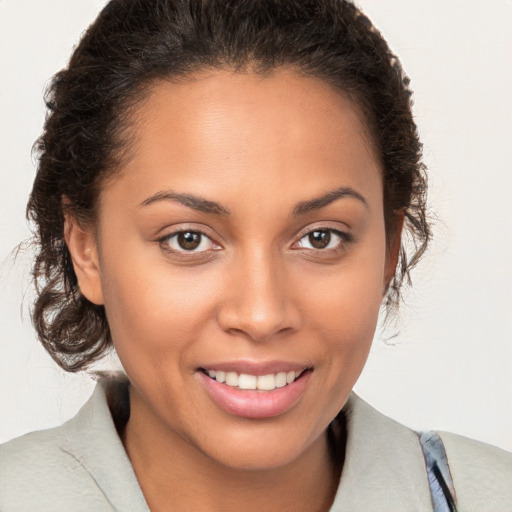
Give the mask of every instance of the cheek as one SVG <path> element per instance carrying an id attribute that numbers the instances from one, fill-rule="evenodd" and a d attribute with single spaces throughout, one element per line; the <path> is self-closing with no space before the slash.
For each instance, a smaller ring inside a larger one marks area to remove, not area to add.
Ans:
<path id="1" fill-rule="evenodd" d="M 114 343 L 123 363 L 129 358 L 153 361 L 157 365 L 170 363 L 169 359 L 186 346 L 194 342 L 197 334 L 214 315 L 214 293 L 218 286 L 215 275 L 210 272 L 207 279 L 204 272 L 181 268 L 175 269 L 159 255 L 159 261 L 151 261 L 144 250 L 139 252 L 131 251 L 130 256 L 103 261 L 103 290 L 107 315 Z"/>
<path id="2" fill-rule="evenodd" d="M 384 242 L 381 250 L 362 251 L 347 259 L 345 264 L 327 278 L 319 281 L 313 290 L 309 290 L 304 308 L 307 312 L 311 330 L 319 334 L 321 338 L 318 349 L 324 351 L 324 358 L 330 367 L 329 377 L 332 383 L 342 381 L 351 388 L 363 368 L 373 340 L 382 301 L 385 260 L 384 255 Z"/>
<path id="3" fill-rule="evenodd" d="M 333 299 L 329 306 L 324 307 L 322 315 L 319 311 L 316 318 L 323 318 L 323 325 L 318 325 L 317 330 L 323 333 L 325 355 L 333 373 L 332 378 L 341 379 L 350 383 L 350 387 L 354 384 L 365 363 L 373 340 L 380 308 L 380 293 L 365 294 L 360 286 L 351 293 Z"/>
<path id="4" fill-rule="evenodd" d="M 353 258 L 354 262 L 348 260 L 346 265 L 341 266 L 338 271 L 317 282 L 317 286 L 312 289 L 302 291 L 308 298 L 307 303 L 308 315 L 312 320 L 316 319 L 323 324 L 324 328 L 329 330 L 329 339 L 359 340 L 363 337 L 373 337 L 383 295 L 384 265 L 384 258 L 376 258 L 372 255 L 373 261 L 365 261 L 357 255 Z M 322 325 L 317 325 L 320 330 Z"/>

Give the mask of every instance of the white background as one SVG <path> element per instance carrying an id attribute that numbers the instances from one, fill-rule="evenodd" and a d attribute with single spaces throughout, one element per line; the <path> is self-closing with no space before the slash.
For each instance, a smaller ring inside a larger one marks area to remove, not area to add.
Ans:
<path id="1" fill-rule="evenodd" d="M 415 96 L 415 113 L 425 147 L 425 160 L 431 172 L 430 202 L 438 217 L 433 248 L 415 275 L 415 285 L 401 314 L 400 333 L 391 347 L 377 335 L 369 362 L 355 390 L 383 412 L 412 427 L 444 429 L 512 449 L 512 29 L 512 0 L 363 0 L 359 3 L 382 31 L 412 79 Z M 64 65 L 78 37 L 104 4 L 103 0 L 0 0 L 0 442 L 36 429 L 57 425 L 72 416 L 89 395 L 94 384 L 86 375 L 68 375 L 61 371 L 37 344 L 28 316 L 30 297 L 27 275 L 31 256 L 21 254 L 14 263 L 10 251 L 30 234 L 23 215 L 34 172 L 30 147 L 40 132 L 44 117 L 42 94 L 49 77 Z"/>

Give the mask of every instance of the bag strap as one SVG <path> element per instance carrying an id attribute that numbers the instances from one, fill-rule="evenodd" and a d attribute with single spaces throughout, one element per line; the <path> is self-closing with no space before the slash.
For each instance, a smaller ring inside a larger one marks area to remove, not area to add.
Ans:
<path id="1" fill-rule="evenodd" d="M 434 512 L 457 512 L 455 491 L 443 442 L 438 434 L 432 431 L 418 433 L 420 442 L 424 457 L 431 494 Z"/>

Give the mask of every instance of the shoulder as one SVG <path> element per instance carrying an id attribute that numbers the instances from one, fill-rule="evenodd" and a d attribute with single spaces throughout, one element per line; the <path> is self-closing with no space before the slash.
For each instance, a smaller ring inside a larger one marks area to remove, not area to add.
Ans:
<path id="1" fill-rule="evenodd" d="M 512 505 L 512 454 L 496 447 L 455 434 L 444 432 L 438 432 L 443 442 L 446 452 L 450 471 L 453 479 L 457 501 L 460 509 L 465 511 L 498 510 L 510 509 Z"/>
<path id="2" fill-rule="evenodd" d="M 7 512 L 34 510 L 92 510 L 95 504 L 98 510 L 107 510 L 101 497 L 97 495 L 94 482 L 89 473 L 84 469 L 79 460 L 63 446 L 62 441 L 66 436 L 65 428 L 59 427 L 52 429 L 31 433 L 0 446 L 0 510 Z"/>
<path id="3" fill-rule="evenodd" d="M 399 423 L 379 412 L 353 393 L 343 410 L 347 425 L 346 457 L 337 502 L 338 510 L 374 510 L 377 502 L 381 509 L 388 511 L 432 510 L 433 491 L 427 473 L 427 465 L 421 443 L 419 433 Z M 442 442 L 441 452 L 436 454 L 436 462 L 440 463 L 446 451 L 446 461 L 455 491 L 455 497 L 459 511 L 466 512 L 512 510 L 512 454 L 496 447 L 451 433 L 437 432 Z M 348 501 L 350 506 L 344 507 Z"/>
<path id="4" fill-rule="evenodd" d="M 0 446 L 0 512 L 25 512 L 35 510 L 42 512 L 104 512 L 118 510 L 125 512 L 149 512 L 129 460 L 115 427 L 116 417 L 112 417 L 106 390 L 102 385 L 98 385 L 90 399 L 73 418 L 61 426 L 48 430 L 31 433 Z"/>
<path id="5" fill-rule="evenodd" d="M 431 499 L 425 464 L 418 436 L 415 432 L 379 412 L 352 392 L 342 411 L 346 426 L 346 439 L 344 463 L 339 487 L 332 510 L 368 511 L 377 510 L 388 512 L 432 511 Z"/>

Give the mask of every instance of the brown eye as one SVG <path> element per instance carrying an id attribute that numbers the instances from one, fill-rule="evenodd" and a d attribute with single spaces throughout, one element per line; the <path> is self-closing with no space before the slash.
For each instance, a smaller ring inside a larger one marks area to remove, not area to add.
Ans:
<path id="1" fill-rule="evenodd" d="M 328 250 L 334 250 L 342 247 L 346 243 L 350 242 L 351 237 L 345 233 L 334 229 L 326 228 L 324 229 L 315 229 L 306 234 L 297 242 L 296 246 L 300 248 L 312 250 L 319 250 L 323 251 Z"/>
<path id="2" fill-rule="evenodd" d="M 184 230 L 165 237 L 160 240 L 160 244 L 166 249 L 179 253 L 200 253 L 215 250 L 219 250 L 221 247 L 214 243 L 210 237 L 199 231 Z"/>
<path id="3" fill-rule="evenodd" d="M 177 237 L 177 242 L 180 247 L 185 250 L 190 251 L 194 250 L 198 248 L 201 242 L 201 237 L 204 236 L 200 233 L 194 232 L 189 232 L 185 231 L 178 234 Z"/>
<path id="4" fill-rule="evenodd" d="M 322 249 L 326 248 L 329 244 L 331 240 L 331 231 L 322 231 L 314 231 L 309 234 L 308 237 L 309 242 L 313 248 L 318 249 Z"/>

